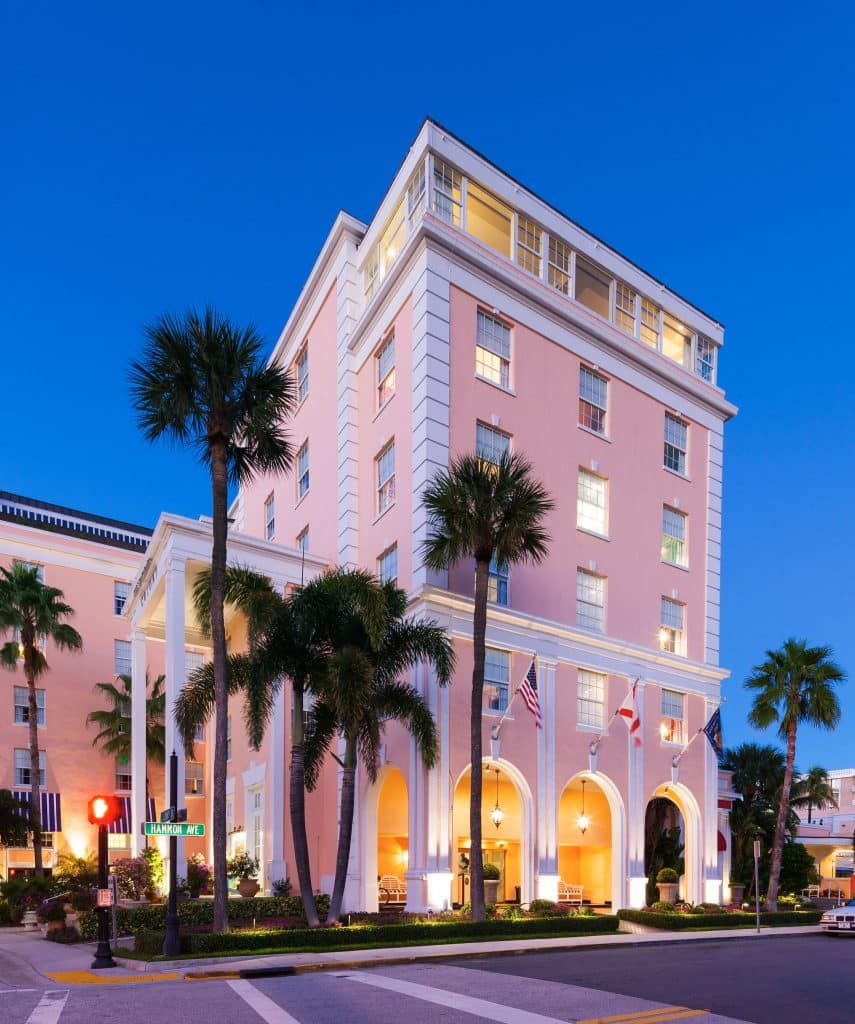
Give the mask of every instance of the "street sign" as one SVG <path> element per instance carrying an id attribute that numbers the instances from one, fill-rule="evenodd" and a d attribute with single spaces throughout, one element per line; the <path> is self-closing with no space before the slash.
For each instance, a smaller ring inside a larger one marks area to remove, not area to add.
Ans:
<path id="1" fill-rule="evenodd" d="M 160 813 L 160 821 L 175 821 L 175 807 L 165 807 Z"/>
<path id="2" fill-rule="evenodd" d="M 97 907 L 105 907 L 109 908 L 113 905 L 112 892 L 109 888 L 97 889 Z"/>
<path id="3" fill-rule="evenodd" d="M 204 837 L 206 833 L 206 826 L 201 823 L 185 823 L 156 822 L 146 821 L 144 825 L 144 834 L 150 836 L 183 837 Z"/>

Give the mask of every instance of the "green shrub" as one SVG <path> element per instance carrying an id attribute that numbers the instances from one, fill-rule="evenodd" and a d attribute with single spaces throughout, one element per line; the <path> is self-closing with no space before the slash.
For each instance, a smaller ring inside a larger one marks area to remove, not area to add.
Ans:
<path id="1" fill-rule="evenodd" d="M 675 906 L 673 903 L 666 901 L 656 901 L 651 906 L 651 910 L 658 913 L 669 913 L 673 914 L 675 911 Z"/>
<path id="2" fill-rule="evenodd" d="M 679 880 L 679 876 L 675 870 L 671 868 L 665 867 L 660 870 L 656 876 L 656 883 L 669 884 L 676 884 Z"/>
<path id="3" fill-rule="evenodd" d="M 9 904 L 5 899 L 0 899 L 0 926 L 6 925 L 10 925 L 12 922 L 11 912 Z"/>
<path id="4" fill-rule="evenodd" d="M 546 899 L 534 899 L 529 904 L 529 912 L 538 916 L 544 916 L 553 914 L 559 906 L 556 902 Z"/>
<path id="5" fill-rule="evenodd" d="M 485 862 L 483 865 L 483 878 L 486 880 L 498 880 L 500 877 L 500 872 L 498 866 L 491 862 Z"/>
<path id="6" fill-rule="evenodd" d="M 703 905 L 699 904 L 692 907 L 687 912 L 694 915 L 701 915 L 707 912 Z"/>
<path id="7" fill-rule="evenodd" d="M 91 891 L 87 889 L 80 889 L 73 893 L 71 897 L 71 904 L 77 912 L 85 912 L 93 909 L 95 902 Z"/>
<path id="8" fill-rule="evenodd" d="M 691 914 L 665 914 L 651 910 L 637 910 L 627 909 L 619 910 L 617 914 L 618 919 L 666 930 L 680 930 L 690 928 L 731 928 L 752 927 L 756 923 L 754 914 L 740 912 L 726 913 L 719 909 L 719 913 Z M 808 925 L 818 923 L 821 916 L 821 911 L 783 911 L 774 913 L 769 912 L 761 913 L 761 923 L 769 926 Z"/>
<path id="9" fill-rule="evenodd" d="M 161 891 L 164 885 L 165 871 L 163 857 L 158 847 L 154 845 L 143 849 L 141 855 L 144 860 L 148 863 L 150 876 L 150 890 L 155 893 Z"/>
<path id="10" fill-rule="evenodd" d="M 113 865 L 113 871 L 117 878 L 119 897 L 138 901 L 152 889 L 152 868 L 149 860 L 143 857 L 135 858 L 125 858 L 118 861 Z"/>
<path id="11" fill-rule="evenodd" d="M 45 918 L 48 922 L 65 921 L 65 912 L 61 903 L 57 901 L 51 904 L 47 909 L 45 913 Z"/>
<path id="12" fill-rule="evenodd" d="M 272 881 L 271 884 L 272 893 L 274 897 L 287 897 L 291 895 L 292 885 L 290 881 L 287 877 L 284 879 L 280 879 Z"/>

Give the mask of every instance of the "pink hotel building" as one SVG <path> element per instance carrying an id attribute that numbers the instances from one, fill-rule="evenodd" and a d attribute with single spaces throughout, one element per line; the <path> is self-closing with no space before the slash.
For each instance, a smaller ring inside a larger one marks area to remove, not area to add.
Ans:
<path id="1" fill-rule="evenodd" d="M 640 906 L 645 900 L 645 817 L 651 799 L 668 799 L 685 841 L 684 898 L 717 902 L 727 897 L 729 785 L 704 737 L 689 745 L 720 703 L 719 620 L 723 425 L 736 412 L 716 382 L 721 325 L 526 189 L 429 119 L 423 125 L 370 225 L 339 214 L 270 358 L 293 369 L 301 400 L 290 427 L 298 454 L 291 474 L 256 480 L 237 494 L 231 513 L 229 560 L 264 571 L 283 590 L 334 564 L 366 566 L 408 590 L 412 615 L 429 616 L 448 628 L 458 656 L 454 684 L 440 690 L 427 670 L 412 676 L 436 714 L 440 761 L 428 772 L 403 731 L 389 727 L 379 781 L 360 780 L 347 897 L 348 909 L 372 909 L 393 890 L 414 911 L 468 899 L 458 865 L 468 846 L 468 695 L 471 668 L 473 566 L 462 564 L 441 575 L 425 570 L 419 551 L 429 529 L 419 499 L 424 486 L 456 453 L 475 450 L 487 460 L 508 449 L 526 453 L 555 499 L 549 559 L 542 566 L 494 566 L 488 622 L 485 700 L 485 857 L 501 867 L 500 898 L 554 898 L 576 885 L 593 905 Z M 210 557 L 210 523 L 163 514 L 136 566 L 122 621 L 134 679 L 133 736 L 142 734 L 144 672 L 165 665 L 170 702 L 185 680 L 189 653 L 205 650 L 189 602 L 193 578 Z M 291 708 L 284 688 L 262 747 L 247 748 L 239 706 L 233 707 L 227 807 L 231 845 L 259 856 L 264 886 L 294 873 L 286 801 Z M 335 857 L 337 769 L 332 761 L 308 805 L 313 878 L 329 892 Z M 146 812 L 142 744 L 134 742 L 128 845 L 135 851 Z M 534 656 L 545 728 L 539 731 L 519 700 L 495 730 Z M 643 743 L 631 746 L 625 725 L 610 719 L 636 679 Z M 205 788 L 211 752 L 202 744 L 181 774 Z M 226 623 L 232 645 L 244 642 L 243 624 L 232 614 Z M 168 747 L 182 750 L 168 721 Z"/>

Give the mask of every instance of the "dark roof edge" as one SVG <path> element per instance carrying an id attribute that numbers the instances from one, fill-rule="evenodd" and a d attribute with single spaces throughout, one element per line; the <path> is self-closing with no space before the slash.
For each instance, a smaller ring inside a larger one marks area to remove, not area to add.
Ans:
<path id="1" fill-rule="evenodd" d="M 130 531 L 152 537 L 153 530 L 139 525 L 74 509 L 67 506 L 59 505 L 0 490 L 0 500 L 7 500 L 51 512 L 69 515 L 101 525 Z"/>

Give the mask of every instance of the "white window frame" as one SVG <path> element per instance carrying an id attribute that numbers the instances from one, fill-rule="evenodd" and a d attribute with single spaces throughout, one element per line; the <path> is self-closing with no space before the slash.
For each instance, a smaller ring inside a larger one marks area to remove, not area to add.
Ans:
<path id="1" fill-rule="evenodd" d="M 605 710 L 607 687 L 607 678 L 605 674 L 579 668 L 577 672 L 577 727 L 581 729 L 589 729 L 599 732 L 603 729 L 605 721 Z"/>
<path id="2" fill-rule="evenodd" d="M 696 338 L 695 357 L 695 374 L 706 382 L 714 385 L 716 381 L 716 361 L 717 347 L 713 341 L 699 334 Z"/>
<path id="3" fill-rule="evenodd" d="M 689 563 L 688 548 L 688 515 L 680 510 L 667 505 L 663 505 L 661 557 L 663 561 L 680 567 L 687 568 Z"/>
<path id="4" fill-rule="evenodd" d="M 475 373 L 478 378 L 506 390 L 511 390 L 512 346 L 512 330 L 509 324 L 479 308 L 476 320 Z"/>
<path id="5" fill-rule="evenodd" d="M 125 792 L 131 791 L 132 787 L 132 775 L 130 761 L 121 766 L 118 756 L 115 760 L 115 790 Z"/>
<path id="6" fill-rule="evenodd" d="M 503 714 L 507 708 L 510 688 L 510 670 L 511 656 L 509 651 L 488 646 L 485 651 L 484 687 L 483 708 L 487 714 Z"/>
<path id="7" fill-rule="evenodd" d="M 185 760 L 185 796 L 200 797 L 205 797 L 205 780 L 204 763 L 200 761 Z"/>
<path id="8" fill-rule="evenodd" d="M 490 563 L 488 574 L 488 601 L 504 607 L 509 606 L 510 568 L 506 563 L 501 565 L 497 561 L 495 554 Z"/>
<path id="9" fill-rule="evenodd" d="M 272 490 L 265 499 L 264 504 L 264 526 L 265 540 L 272 541 L 275 536 L 275 494 Z"/>
<path id="10" fill-rule="evenodd" d="M 297 469 L 297 497 L 298 503 L 308 493 L 310 485 L 309 452 L 309 442 L 307 438 L 300 447 L 297 453 L 296 463 Z"/>
<path id="11" fill-rule="evenodd" d="M 28 686 L 13 686 L 13 724 L 29 726 L 29 705 Z M 42 689 L 36 689 L 37 715 L 37 725 L 41 727 L 46 724 L 46 691 Z"/>
<path id="12" fill-rule="evenodd" d="M 663 688 L 661 692 L 660 717 L 660 738 L 663 744 L 679 746 L 684 746 L 686 730 L 685 726 L 686 694 Z"/>
<path id="13" fill-rule="evenodd" d="M 490 463 L 498 466 L 503 454 L 510 454 L 512 450 L 512 435 L 481 421 L 476 421 L 476 455 L 481 461 Z"/>
<path id="14" fill-rule="evenodd" d="M 128 599 L 131 595 L 131 583 L 126 581 L 114 580 L 114 613 L 117 617 L 123 615 L 124 609 Z"/>
<path id="15" fill-rule="evenodd" d="M 463 177 L 459 171 L 442 159 L 434 156 L 432 171 L 432 189 L 433 211 L 440 219 L 453 226 L 463 227 Z M 455 199 L 455 190 L 459 197 Z"/>
<path id="16" fill-rule="evenodd" d="M 575 258 L 574 252 L 569 245 L 553 235 L 549 235 L 547 251 L 548 255 L 547 266 L 547 282 L 555 289 L 570 299 L 573 294 L 573 266 Z"/>
<path id="17" fill-rule="evenodd" d="M 396 367 L 395 336 L 394 331 L 388 334 L 377 350 L 375 357 L 376 375 L 377 382 L 376 386 L 377 410 L 381 410 L 394 395 L 396 391 Z"/>
<path id="18" fill-rule="evenodd" d="M 14 761 L 15 787 L 31 787 L 32 766 L 29 748 L 14 748 Z M 46 753 L 44 749 L 39 750 L 39 787 L 44 789 L 46 782 Z"/>
<path id="19" fill-rule="evenodd" d="M 588 430 L 600 436 L 606 437 L 608 426 L 608 379 L 585 365 L 581 363 L 579 377 L 579 425 Z"/>
<path id="20" fill-rule="evenodd" d="M 37 577 L 39 582 L 43 584 L 44 580 L 45 567 L 43 564 L 25 560 L 15 559 L 14 564 L 30 570 L 34 569 L 37 570 Z"/>
<path id="21" fill-rule="evenodd" d="M 398 572 L 398 547 L 396 542 L 379 554 L 377 561 L 377 576 L 381 583 L 390 582 L 397 586 Z"/>
<path id="22" fill-rule="evenodd" d="M 674 599 L 663 596 L 660 603 L 660 619 L 659 642 L 660 650 L 679 655 L 684 656 L 686 649 L 686 608 L 685 604 Z"/>
<path id="23" fill-rule="evenodd" d="M 125 675 L 131 675 L 132 671 L 132 645 L 131 641 L 122 639 L 114 639 L 114 672 L 116 676 Z"/>
<path id="24" fill-rule="evenodd" d="M 577 571 L 576 582 L 576 625 L 580 628 L 599 633 L 605 633 L 606 609 L 606 577 L 586 569 L 579 567 Z"/>
<path id="25" fill-rule="evenodd" d="M 309 361 L 308 340 L 302 347 L 296 358 L 297 396 L 298 400 L 298 404 L 301 404 L 309 394 Z"/>
<path id="26" fill-rule="evenodd" d="M 310 540 L 309 527 L 307 524 L 296 537 L 296 545 L 297 549 L 304 553 L 309 550 L 309 542 Z"/>
<path id="27" fill-rule="evenodd" d="M 396 475 L 395 441 L 393 437 L 380 451 L 375 458 L 375 471 L 377 502 L 377 516 L 381 515 L 395 503 L 396 493 L 395 485 Z"/>
<path id="28" fill-rule="evenodd" d="M 542 274 L 543 258 L 543 231 L 537 223 L 520 213 L 515 213 L 515 241 L 516 261 L 519 266 L 536 277 L 540 278 Z"/>
<path id="29" fill-rule="evenodd" d="M 576 525 L 577 529 L 602 537 L 608 538 L 609 522 L 609 494 L 608 479 L 584 467 L 579 467 L 577 482 L 577 510 Z"/>
<path id="30" fill-rule="evenodd" d="M 689 426 L 688 422 L 666 410 L 664 424 L 663 466 L 668 470 L 684 477 L 688 475 L 688 460 Z"/>

